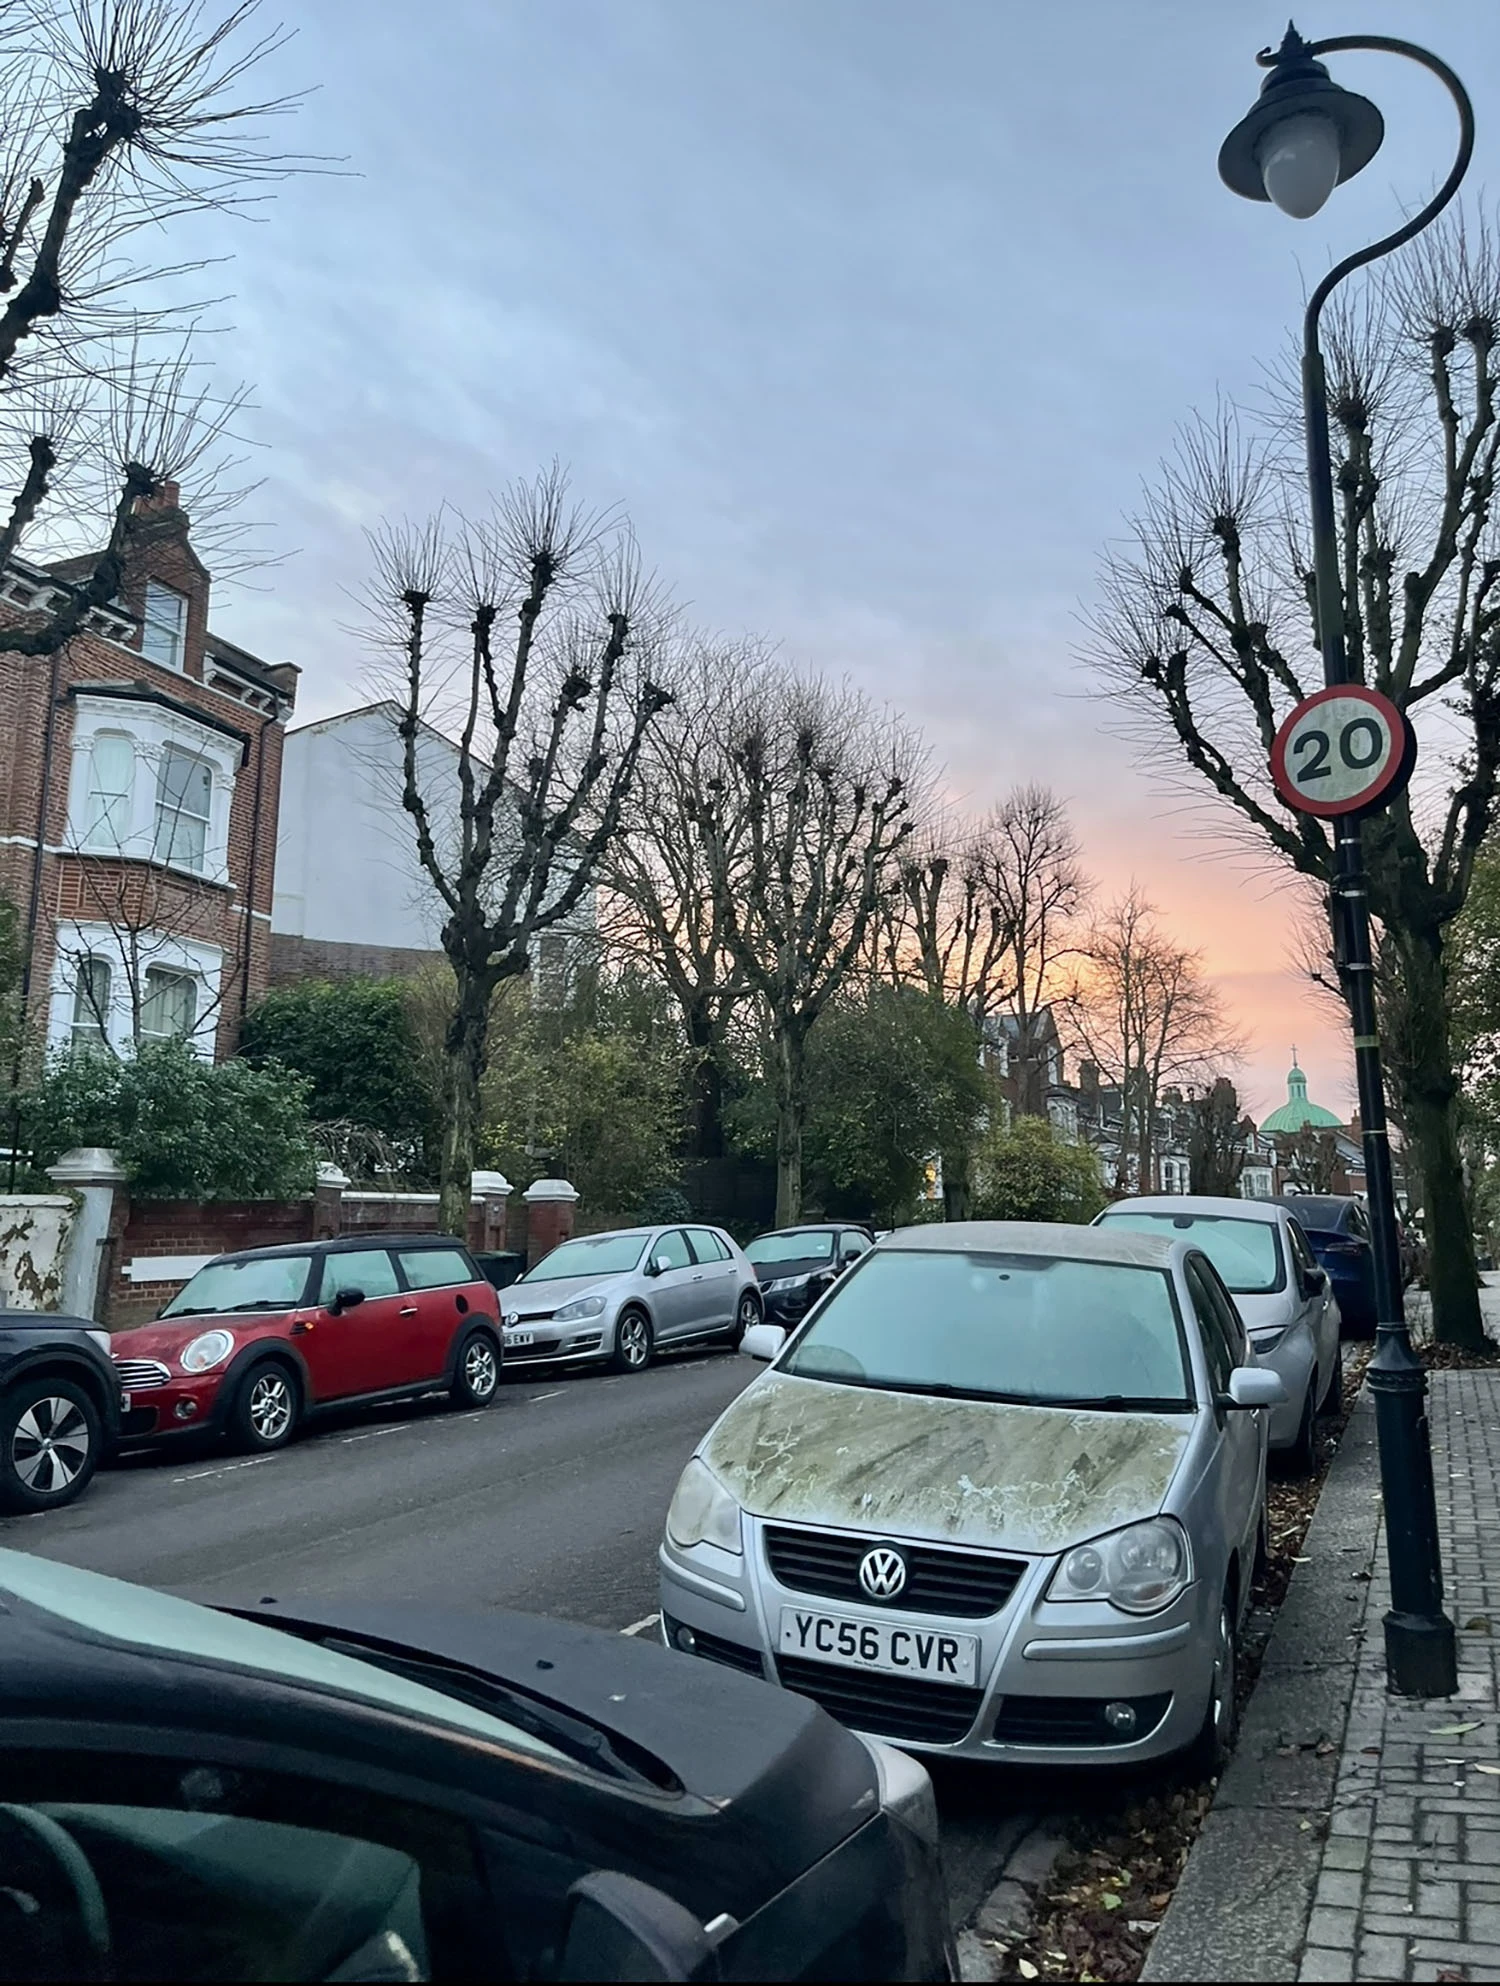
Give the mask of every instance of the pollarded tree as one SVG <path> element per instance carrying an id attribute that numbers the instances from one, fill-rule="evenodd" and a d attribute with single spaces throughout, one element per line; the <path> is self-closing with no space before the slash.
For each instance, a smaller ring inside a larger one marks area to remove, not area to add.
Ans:
<path id="1" fill-rule="evenodd" d="M 603 528 L 568 503 L 565 478 L 555 470 L 509 491 L 490 520 L 471 523 L 445 516 L 422 529 L 388 531 L 376 539 L 377 571 L 370 602 L 401 670 L 402 805 L 412 821 L 418 861 L 444 909 L 440 940 L 453 974 L 453 999 L 446 1032 L 439 1160 L 440 1219 L 448 1232 L 462 1233 L 467 1219 L 493 998 L 499 984 L 528 970 L 535 937 L 572 920 L 615 833 L 648 727 L 670 698 L 651 677 L 651 660 L 663 623 L 627 533 Z M 451 725 L 453 754 L 423 748 Z"/>
<path id="2" fill-rule="evenodd" d="M 1389 1071 L 1396 1106 L 1424 1183 L 1436 1335 L 1451 1342 L 1482 1343 L 1473 1248 L 1465 1198 L 1452 1027 L 1449 932 L 1468 895 L 1476 854 L 1492 821 L 1500 766 L 1500 548 L 1495 501 L 1499 433 L 1496 360 L 1500 321 L 1500 247 L 1490 229 L 1448 224 L 1405 249 L 1331 325 L 1326 342 L 1344 616 L 1352 674 L 1392 698 L 1418 730 L 1422 754 L 1414 787 L 1364 826 L 1369 903 L 1397 995 Z M 1277 727 L 1296 702 L 1320 685 L 1297 382 L 1288 372 L 1252 420 L 1232 415 L 1189 431 L 1133 527 L 1134 545 L 1109 563 L 1093 647 L 1097 664 L 1144 719 L 1153 750 L 1167 737 L 1191 788 L 1211 788 L 1254 842 L 1325 886 L 1332 876 L 1332 840 L 1321 821 L 1287 813 L 1272 790 L 1266 763 Z"/>
<path id="3" fill-rule="evenodd" d="M 878 907 L 898 885 L 897 860 L 914 828 L 914 786 L 922 754 L 912 736 L 849 689 L 798 679 L 786 670 L 764 670 L 721 712 L 722 762 L 694 796 L 693 824 L 704 851 L 729 956 L 760 1004 L 770 1042 L 777 1123 L 777 1223 L 795 1223 L 801 1212 L 803 1130 L 807 1105 L 806 1051 L 809 1033 L 862 957 Z"/>
<path id="4" fill-rule="evenodd" d="M 1237 1194 L 1249 1144 L 1255 1133 L 1254 1123 L 1243 1110 L 1233 1081 L 1220 1075 L 1191 1099 L 1189 1139 L 1189 1190 L 1193 1195 L 1228 1196 Z"/>

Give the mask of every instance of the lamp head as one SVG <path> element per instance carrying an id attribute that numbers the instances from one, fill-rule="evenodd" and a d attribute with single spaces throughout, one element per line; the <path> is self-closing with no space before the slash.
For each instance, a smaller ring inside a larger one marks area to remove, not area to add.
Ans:
<path id="1" fill-rule="evenodd" d="M 1219 170 L 1224 183 L 1244 198 L 1271 201 L 1294 218 L 1309 218 L 1319 210 L 1335 186 L 1361 171 L 1383 142 L 1384 122 L 1374 103 L 1334 83 L 1291 23 L 1278 51 L 1264 50 L 1257 59 L 1270 70 L 1257 102 L 1226 138 L 1219 154 Z"/>

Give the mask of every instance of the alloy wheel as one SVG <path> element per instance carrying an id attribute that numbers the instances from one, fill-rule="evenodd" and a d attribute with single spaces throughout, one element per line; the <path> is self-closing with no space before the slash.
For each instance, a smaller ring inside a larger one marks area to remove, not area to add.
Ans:
<path id="1" fill-rule="evenodd" d="M 1234 1627 L 1227 1599 L 1221 1606 L 1213 1665 L 1212 1690 L 1213 1724 L 1221 1742 L 1227 1744 L 1233 1721 L 1236 1684 L 1236 1663 Z"/>
<path id="2" fill-rule="evenodd" d="M 755 1298 L 748 1293 L 742 1298 L 739 1309 L 739 1331 L 741 1335 L 761 1321 L 760 1308 Z"/>
<path id="3" fill-rule="evenodd" d="M 257 1376 L 252 1387 L 248 1405 L 248 1418 L 256 1436 L 262 1443 L 271 1443 L 281 1440 L 289 1429 L 293 1415 L 292 1389 L 287 1379 L 280 1372 L 270 1371 Z"/>
<path id="4" fill-rule="evenodd" d="M 17 1477 L 27 1489 L 43 1495 L 62 1493 L 74 1483 L 89 1459 L 90 1437 L 87 1421 L 76 1404 L 63 1396 L 47 1396 L 34 1402 L 20 1415 L 12 1436 L 12 1461 Z"/>
<path id="5" fill-rule="evenodd" d="M 474 1338 L 464 1353 L 463 1374 L 466 1387 L 473 1399 L 480 1400 L 487 1399 L 494 1390 L 497 1383 L 498 1373 L 494 1352 L 484 1338 Z"/>
<path id="6" fill-rule="evenodd" d="M 644 1319 L 634 1313 L 622 1320 L 619 1327 L 618 1342 L 620 1351 L 627 1365 L 638 1370 L 646 1364 L 649 1354 L 649 1340 L 648 1329 Z"/>

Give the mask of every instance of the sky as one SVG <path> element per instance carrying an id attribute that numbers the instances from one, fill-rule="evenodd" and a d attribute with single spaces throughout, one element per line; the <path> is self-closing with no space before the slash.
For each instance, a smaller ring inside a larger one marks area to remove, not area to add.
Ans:
<path id="1" fill-rule="evenodd" d="M 232 257 L 220 363 L 257 389 L 247 425 L 280 566 L 216 602 L 217 629 L 267 658 L 301 665 L 301 721 L 365 700 L 367 659 L 350 627 L 369 566 L 365 529 L 448 502 L 478 512 L 501 486 L 559 457 L 590 504 L 625 506 L 644 552 L 698 625 L 767 635 L 807 668 L 852 680 L 920 725 L 953 799 L 979 812 L 1019 780 L 1039 780 L 1064 796 L 1103 896 L 1139 881 L 1181 940 L 1199 947 L 1250 1041 L 1240 1087 L 1258 1116 L 1280 1101 L 1294 1043 L 1318 1101 L 1352 1107 L 1351 1067 L 1338 1017 L 1300 983 L 1290 958 L 1294 892 L 1283 874 L 1223 848 L 1212 805 L 1187 806 L 1159 754 L 1120 738 L 1109 700 L 1080 657 L 1100 563 L 1185 417 L 1255 393 L 1328 262 L 1382 233 L 1448 169 L 1455 117 L 1441 86 L 1411 64 L 1371 54 L 1335 58 L 1335 78 L 1377 98 L 1388 121 L 1385 149 L 1309 223 L 1230 196 L 1216 176 L 1217 147 L 1260 88 L 1255 51 L 1281 37 L 1285 15 L 1237 0 L 446 0 L 420 13 L 379 0 L 304 0 L 284 16 L 297 35 L 270 67 L 276 88 L 316 87 L 282 141 L 344 161 L 342 171 L 290 180 L 252 224 L 216 219 L 208 246 Z M 1429 43 L 1469 79 L 1480 123 L 1471 194 L 1500 184 L 1500 7 L 1364 0 L 1298 18 L 1305 34 L 1385 33 Z"/>

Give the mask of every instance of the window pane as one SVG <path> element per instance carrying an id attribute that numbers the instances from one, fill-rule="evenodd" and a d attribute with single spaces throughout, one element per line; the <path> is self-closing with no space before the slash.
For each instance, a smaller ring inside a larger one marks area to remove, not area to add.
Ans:
<path id="1" fill-rule="evenodd" d="M 130 738 L 117 734 L 102 734 L 94 739 L 90 757 L 90 783 L 86 814 L 80 839 L 84 846 L 120 848 L 129 831 L 134 769 L 134 750 Z"/>
<path id="2" fill-rule="evenodd" d="M 641 1260 L 647 1237 L 639 1231 L 580 1238 L 561 1243 L 521 1280 L 530 1283 L 600 1274 L 619 1274 L 636 1268 Z"/>
<path id="3" fill-rule="evenodd" d="M 147 969 L 141 1019 L 142 1035 L 153 1038 L 191 1034 L 196 1018 L 196 983 L 191 975 L 152 966 Z"/>
<path id="4" fill-rule="evenodd" d="M 199 871 L 204 865 L 212 791 L 212 769 L 206 762 L 176 747 L 168 746 L 163 753 L 158 773 L 154 853 L 157 860 L 170 861 Z"/>
<path id="5" fill-rule="evenodd" d="M 306 1254 L 247 1258 L 208 1264 L 197 1272 L 160 1313 L 164 1317 L 199 1315 L 260 1308 L 289 1308 L 301 1303 L 307 1282 L 309 1263 Z"/>
<path id="6" fill-rule="evenodd" d="M 326 1256 L 318 1301 L 326 1306 L 343 1289 L 360 1289 L 367 1298 L 395 1295 L 398 1289 L 395 1268 L 388 1253 L 383 1248 L 336 1253 Z"/>
<path id="7" fill-rule="evenodd" d="M 730 1259 L 727 1250 L 712 1232 L 704 1229 L 695 1228 L 688 1231 L 694 1254 L 700 1264 L 716 1263 Z"/>
<path id="8" fill-rule="evenodd" d="M 473 1272 L 462 1254 L 458 1250 L 438 1249 L 398 1251 L 398 1258 L 407 1283 L 413 1289 L 437 1288 L 473 1281 Z"/>
<path id="9" fill-rule="evenodd" d="M 152 580 L 147 585 L 141 651 L 147 658 L 168 667 L 181 669 L 183 662 L 187 604 L 186 597 Z"/>
<path id="10" fill-rule="evenodd" d="M 75 981 L 72 1035 L 74 1041 L 103 1044 L 106 1039 L 106 1022 L 110 1006 L 111 984 L 111 970 L 108 962 L 102 958 L 90 957 L 80 962 Z"/>
<path id="11" fill-rule="evenodd" d="M 681 1231 L 674 1230 L 661 1236 L 652 1249 L 653 1259 L 664 1262 L 672 1269 L 688 1267 L 691 1260 L 685 1236 Z"/>
<path id="12" fill-rule="evenodd" d="M 1204 1277 L 1194 1264 L 1188 1264 L 1187 1278 L 1195 1310 L 1201 1329 L 1213 1387 L 1216 1393 L 1226 1393 L 1235 1360 L 1216 1307 Z"/>

